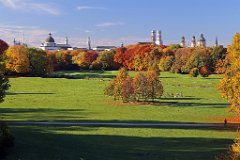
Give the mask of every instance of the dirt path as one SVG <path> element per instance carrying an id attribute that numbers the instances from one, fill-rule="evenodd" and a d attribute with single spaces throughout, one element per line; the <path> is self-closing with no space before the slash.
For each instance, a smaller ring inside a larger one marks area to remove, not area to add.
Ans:
<path id="1" fill-rule="evenodd" d="M 51 122 L 35 121 L 33 122 L 26 121 L 22 122 L 7 122 L 8 125 L 16 125 L 14 126 L 23 125 L 43 125 L 50 126 L 48 125 L 67 126 L 106 126 L 113 127 L 111 126 L 122 127 L 188 127 L 192 128 L 199 127 L 226 127 L 224 124 L 210 123 L 151 123 L 125 122 L 80 122 L 82 121 L 74 122 Z M 228 124 L 227 127 L 238 127 L 237 126 L 236 124 Z"/>

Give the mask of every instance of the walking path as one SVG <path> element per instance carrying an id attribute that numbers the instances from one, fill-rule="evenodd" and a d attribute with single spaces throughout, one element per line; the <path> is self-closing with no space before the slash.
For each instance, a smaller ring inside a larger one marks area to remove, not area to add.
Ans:
<path id="1" fill-rule="evenodd" d="M 28 121 L 24 121 L 20 122 L 7 122 L 8 125 L 46 125 L 46 126 L 50 125 L 69 126 L 107 126 L 112 127 L 110 126 L 129 127 L 194 127 L 224 127 L 224 124 L 208 123 L 151 123 L 125 122 L 80 122 L 82 121 L 74 122 L 52 122 L 36 121 L 32 122 Z M 228 126 L 237 127 L 237 124 L 230 124 L 226 125 Z"/>

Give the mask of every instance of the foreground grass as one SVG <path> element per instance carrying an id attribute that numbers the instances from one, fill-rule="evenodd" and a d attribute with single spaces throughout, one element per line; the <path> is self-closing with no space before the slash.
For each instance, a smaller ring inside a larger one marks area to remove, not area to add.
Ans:
<path id="1" fill-rule="evenodd" d="M 183 123 L 187 122 L 200 123 L 208 123 L 217 122 L 216 119 L 220 119 L 221 124 L 224 118 L 232 115 L 227 112 L 227 102 L 221 98 L 217 90 L 217 86 L 219 82 L 220 76 L 213 75 L 208 78 L 192 78 L 187 75 L 182 75 L 166 73 L 161 73 L 161 79 L 163 82 L 165 93 L 160 102 L 156 103 L 143 105 L 131 103 L 124 104 L 119 101 L 113 101 L 112 97 L 107 97 L 103 95 L 103 91 L 108 82 L 115 76 L 116 71 L 100 72 L 68 72 L 55 73 L 68 78 L 10 78 L 11 85 L 12 85 L 4 102 L 0 104 L 0 116 L 6 121 L 71 121 L 110 122 L 114 121 L 127 122 L 154 122 Z M 235 136 L 234 132 L 207 128 L 203 129 L 196 129 L 180 127 L 156 128 L 127 128 L 105 127 L 49 126 L 10 126 L 16 140 L 15 146 L 12 150 L 8 160 L 13 160 L 17 159 L 26 160 L 34 159 L 39 160 L 69 160 L 73 159 L 86 160 L 139 160 L 143 159 L 180 160 L 188 159 L 201 160 L 213 159 L 214 155 L 227 149 L 228 145 L 231 144 Z M 176 97 L 180 92 L 184 96 Z M 132 76 L 137 72 L 130 72 Z"/>
<path id="2" fill-rule="evenodd" d="M 32 159 L 37 160 L 70 160 L 74 159 L 95 160 L 142 160 L 146 159 L 153 160 L 185 160 L 189 159 L 200 160 L 213 160 L 215 155 L 225 150 L 232 141 L 233 137 L 236 136 L 232 132 L 216 130 L 208 130 L 184 128 L 168 128 L 164 129 L 150 128 L 128 128 L 84 127 L 71 126 L 67 127 L 51 126 L 46 127 L 40 126 L 20 126 L 18 127 L 13 127 L 12 130 L 15 135 L 16 141 L 16 146 L 11 151 L 11 153 L 6 160 L 13 160 L 17 159 L 28 160 Z"/>

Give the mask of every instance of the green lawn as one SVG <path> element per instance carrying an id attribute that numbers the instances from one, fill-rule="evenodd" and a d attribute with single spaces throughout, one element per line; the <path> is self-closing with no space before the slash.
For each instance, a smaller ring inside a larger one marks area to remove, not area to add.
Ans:
<path id="1" fill-rule="evenodd" d="M 209 123 L 216 122 L 216 119 L 223 119 L 231 114 L 227 112 L 227 102 L 221 98 L 217 90 L 217 86 L 221 77 L 214 74 L 208 78 L 192 78 L 187 75 L 183 75 L 166 73 L 161 73 L 161 79 L 163 82 L 165 94 L 159 103 L 144 105 L 139 105 L 132 103 L 128 104 L 124 104 L 119 101 L 113 101 L 112 97 L 107 97 L 103 95 L 103 90 L 106 85 L 115 75 L 116 71 L 98 72 L 68 72 L 58 72 L 52 77 L 63 76 L 68 78 L 10 78 L 11 85 L 12 85 L 4 102 L 0 104 L 0 116 L 7 121 L 87 121 L 96 122 L 103 121 L 110 122 L 114 121 L 133 122 L 137 121 L 148 122 L 158 122 L 181 123 L 187 122 L 200 123 Z M 16 139 L 15 143 L 16 145 L 12 150 L 8 158 L 12 160 L 18 159 L 25 160 L 33 159 L 62 160 L 70 159 L 101 160 L 135 160 L 148 159 L 153 160 L 158 159 L 165 160 L 182 160 L 186 159 L 203 160 L 213 159 L 214 155 L 225 150 L 235 137 L 235 132 L 215 129 L 196 129 L 184 127 L 148 128 L 95 127 L 59 126 L 11 126 L 11 129 Z M 182 92 L 183 97 L 170 97 L 171 94 L 175 95 Z M 132 76 L 137 72 L 130 72 Z"/>
<path id="2" fill-rule="evenodd" d="M 157 103 L 153 105 L 122 104 L 120 101 L 113 101 L 112 97 L 107 97 L 103 95 L 104 88 L 110 79 L 109 77 L 113 77 L 116 72 L 107 72 L 103 73 L 95 72 L 77 72 L 67 72 L 82 79 L 48 78 L 14 78 L 10 79 L 12 87 L 11 87 L 4 103 L 0 104 L 0 112 L 4 120 L 13 121 L 54 121 L 91 120 L 105 120 L 110 121 L 114 120 L 127 121 L 150 121 L 183 122 L 214 122 L 215 118 L 223 118 L 230 115 L 227 111 L 227 102 L 221 98 L 216 88 L 216 87 L 219 82 L 219 76 L 212 76 L 208 78 L 192 78 L 187 75 L 182 75 L 165 73 L 161 73 L 161 78 L 163 82 L 165 93 L 175 95 L 182 92 L 183 97 L 177 98 L 166 96 L 162 98 L 161 103 Z M 88 77 L 85 80 L 84 76 Z"/>

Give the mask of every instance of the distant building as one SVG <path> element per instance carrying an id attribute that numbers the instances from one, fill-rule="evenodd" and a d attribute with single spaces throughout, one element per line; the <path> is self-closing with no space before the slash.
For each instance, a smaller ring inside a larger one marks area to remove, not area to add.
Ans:
<path id="1" fill-rule="evenodd" d="M 181 40 L 180 46 L 184 48 L 186 47 L 186 43 L 184 35 Z"/>
<path id="2" fill-rule="evenodd" d="M 152 30 L 151 35 L 151 39 L 153 44 L 156 45 L 163 45 L 162 36 L 161 31 L 159 30 L 155 31 L 157 30 Z"/>
<path id="3" fill-rule="evenodd" d="M 40 45 L 40 48 L 43 50 L 55 51 L 58 50 L 73 50 L 72 46 L 70 44 L 69 46 L 68 37 L 66 37 L 65 42 L 65 44 L 59 44 L 55 43 L 54 37 L 53 39 L 51 32 L 50 34 L 49 32 L 49 36 L 46 38 L 45 42 Z"/>
<path id="4" fill-rule="evenodd" d="M 89 36 L 87 42 L 88 50 L 91 50 L 91 40 Z"/>
<path id="5" fill-rule="evenodd" d="M 218 42 L 218 38 L 216 36 L 215 42 L 215 46 L 218 47 L 219 46 Z"/>
<path id="6" fill-rule="evenodd" d="M 202 35 L 201 33 L 200 38 L 198 41 L 197 46 L 200 47 L 206 47 L 206 38 L 205 40 L 203 33 Z"/>
<path id="7" fill-rule="evenodd" d="M 118 48 L 115 46 L 98 46 L 92 49 L 95 51 L 100 51 L 98 52 L 103 51 L 108 51 Z"/>
<path id="8" fill-rule="evenodd" d="M 196 39 L 194 35 L 192 38 L 191 45 L 191 47 L 196 47 Z"/>

